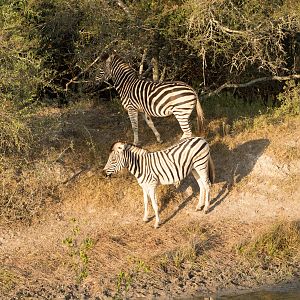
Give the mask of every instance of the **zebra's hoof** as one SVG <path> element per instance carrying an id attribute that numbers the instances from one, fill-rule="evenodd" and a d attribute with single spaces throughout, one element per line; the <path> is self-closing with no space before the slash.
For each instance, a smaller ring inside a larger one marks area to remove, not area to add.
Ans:
<path id="1" fill-rule="evenodd" d="M 209 210 L 209 208 L 205 208 L 204 211 L 205 214 L 208 214 Z"/>
<path id="2" fill-rule="evenodd" d="M 202 206 L 198 206 L 196 207 L 196 211 L 200 211 L 203 210 L 204 206 L 203 204 Z"/>
<path id="3" fill-rule="evenodd" d="M 160 225 L 159 223 L 155 223 L 154 228 L 157 229 L 161 226 Z"/>
<path id="4" fill-rule="evenodd" d="M 161 140 L 157 140 L 158 143 L 162 144 L 164 141 L 160 139 Z"/>
<path id="5" fill-rule="evenodd" d="M 145 218 L 144 216 L 143 220 L 144 222 L 148 222 L 149 220 L 149 218 L 147 217 Z"/>

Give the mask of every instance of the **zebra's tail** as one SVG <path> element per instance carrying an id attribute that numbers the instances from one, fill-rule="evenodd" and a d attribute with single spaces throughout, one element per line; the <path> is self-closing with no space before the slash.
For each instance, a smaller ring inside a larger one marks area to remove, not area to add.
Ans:
<path id="1" fill-rule="evenodd" d="M 211 157 L 212 156 L 209 156 L 208 171 L 209 181 L 210 179 L 211 184 L 213 184 L 215 180 L 215 168 L 214 163 Z"/>
<path id="2" fill-rule="evenodd" d="M 204 115 L 200 102 L 200 100 L 197 96 L 196 104 L 197 120 L 198 133 L 201 137 L 204 133 Z"/>

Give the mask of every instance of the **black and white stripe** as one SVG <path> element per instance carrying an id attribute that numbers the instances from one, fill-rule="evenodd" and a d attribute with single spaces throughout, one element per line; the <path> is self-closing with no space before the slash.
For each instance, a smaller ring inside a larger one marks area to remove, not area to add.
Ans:
<path id="1" fill-rule="evenodd" d="M 112 145 L 108 161 L 104 169 L 105 176 L 109 176 L 126 167 L 136 177 L 139 184 L 142 187 L 144 195 L 144 207 L 145 211 L 143 220 L 148 222 L 148 199 L 150 198 L 155 212 L 156 220 L 155 227 L 158 227 L 160 222 L 156 197 L 155 192 L 156 187 L 160 184 L 165 185 L 179 182 L 191 173 L 196 179 L 200 189 L 200 196 L 196 209 L 201 210 L 204 206 L 204 211 L 208 212 L 210 197 L 210 185 L 214 180 L 214 166 L 211 157 L 208 143 L 202 138 L 198 137 L 184 139 L 174 145 L 162 151 L 151 152 L 131 144 L 121 142 L 117 142 Z"/>
<path id="2" fill-rule="evenodd" d="M 189 121 L 190 115 L 196 105 L 198 129 L 200 134 L 202 133 L 204 116 L 197 94 L 194 89 L 182 82 L 155 82 L 143 79 L 139 79 L 137 72 L 121 59 L 118 55 L 114 54 L 109 55 L 107 54 L 101 58 L 105 63 L 104 75 L 105 80 L 111 78 L 118 93 L 119 93 L 123 107 L 128 111 L 134 134 L 134 143 L 136 146 L 139 142 L 138 135 L 138 112 L 143 113 L 144 119 L 155 135 L 158 142 L 162 142 L 160 136 L 151 119 L 151 116 L 158 117 L 165 117 L 174 114 L 183 132 L 182 138 L 192 137 L 192 133 Z"/>

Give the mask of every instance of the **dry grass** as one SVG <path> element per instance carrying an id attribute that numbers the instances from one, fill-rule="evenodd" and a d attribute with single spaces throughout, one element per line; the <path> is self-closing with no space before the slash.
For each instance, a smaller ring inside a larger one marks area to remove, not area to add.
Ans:
<path id="1" fill-rule="evenodd" d="M 54 164 L 50 164 L 49 161 L 41 160 L 35 163 L 31 163 L 19 165 L 14 162 L 8 162 L 6 159 L 5 163 L 7 164 L 5 172 L 1 172 L 0 177 L 2 187 L 0 193 L 0 202 L 1 212 L 0 214 L 2 221 L 10 223 L 17 221 L 21 221 L 28 223 L 31 221 L 32 217 L 37 215 L 45 206 L 48 203 L 59 201 L 61 192 L 60 186 L 61 184 L 64 171 L 62 170 L 60 165 Z"/>
<path id="2" fill-rule="evenodd" d="M 251 177 L 254 166 L 263 153 L 271 156 L 274 160 L 290 164 L 299 159 L 298 144 L 292 144 L 281 148 L 285 140 L 295 140 L 295 136 L 287 136 L 291 129 L 299 128 L 299 121 L 290 117 L 288 125 L 271 125 L 251 130 L 242 126 L 234 133 L 232 129 L 232 120 L 226 121 L 222 115 L 219 119 L 207 120 L 207 133 L 217 170 L 217 182 L 213 187 L 213 214 L 193 213 L 198 192 L 190 178 L 180 189 L 172 186 L 162 186 L 157 190 L 163 224 L 159 230 L 153 230 L 153 219 L 148 223 L 142 223 L 143 209 L 142 191 L 135 178 L 125 171 L 108 180 L 102 176 L 101 170 L 106 162 L 111 144 L 118 139 L 132 141 L 132 131 L 127 115 L 119 112 L 120 107 L 106 103 L 94 107 L 93 102 L 85 102 L 69 108 L 44 110 L 31 117 L 30 126 L 33 139 L 27 156 L 17 156 L 5 157 L 2 161 L 2 185 L 0 203 L 2 222 L 12 235 L 5 234 L 5 262 L 0 272 L 1 290 L 14 296 L 17 291 L 30 291 L 31 297 L 83 297 L 88 290 L 91 295 L 108 295 L 107 297 L 123 297 L 134 294 L 134 290 L 143 290 L 144 282 L 160 287 L 167 282 L 174 283 L 180 277 L 189 279 L 190 274 L 200 277 L 212 273 L 216 278 L 230 265 L 228 276 L 229 283 L 234 267 L 231 258 L 236 255 L 228 245 L 236 244 L 251 225 L 230 219 L 244 210 L 237 211 L 237 202 L 251 185 L 263 186 L 262 177 Z M 166 142 L 162 145 L 157 144 L 151 131 L 141 119 L 140 134 L 142 145 L 150 150 L 157 150 L 175 143 L 182 136 L 175 118 L 155 119 L 155 124 Z M 257 244 L 250 242 L 243 244 L 244 253 L 257 251 L 257 256 L 267 256 L 269 240 L 277 247 L 276 258 L 284 260 L 287 254 L 279 249 L 279 244 L 297 242 L 293 239 L 276 241 L 276 235 L 282 236 L 293 231 L 281 227 Z M 32 226 L 23 226 L 18 236 L 15 224 L 18 219 Z M 291 191 L 295 188 L 294 174 L 287 177 Z M 231 193 L 232 203 L 222 202 Z M 218 204 L 225 204 L 231 211 Z M 271 178 L 272 184 L 277 183 Z"/>
<path id="3" fill-rule="evenodd" d="M 299 222 L 291 222 L 285 221 L 273 225 L 264 232 L 258 236 L 247 242 L 243 244 L 238 247 L 239 252 L 246 257 L 253 259 L 257 259 L 265 262 L 272 260 L 283 260 L 292 259 L 300 256 L 300 226 Z"/>
<path id="4" fill-rule="evenodd" d="M 216 243 L 217 238 L 210 229 L 200 225 L 196 222 L 192 222 L 180 229 L 183 239 L 179 245 L 170 250 L 165 253 L 161 254 L 157 259 L 159 263 L 158 267 L 162 271 L 166 273 L 180 273 L 181 270 L 192 269 L 196 265 L 199 258 L 208 250 L 210 245 Z"/>

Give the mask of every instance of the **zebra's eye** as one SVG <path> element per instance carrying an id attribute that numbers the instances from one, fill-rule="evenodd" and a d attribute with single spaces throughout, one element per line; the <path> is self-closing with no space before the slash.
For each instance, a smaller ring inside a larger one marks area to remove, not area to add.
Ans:
<path id="1" fill-rule="evenodd" d="M 114 153 L 112 153 L 111 158 L 111 162 L 113 163 L 117 161 L 117 155 Z"/>

